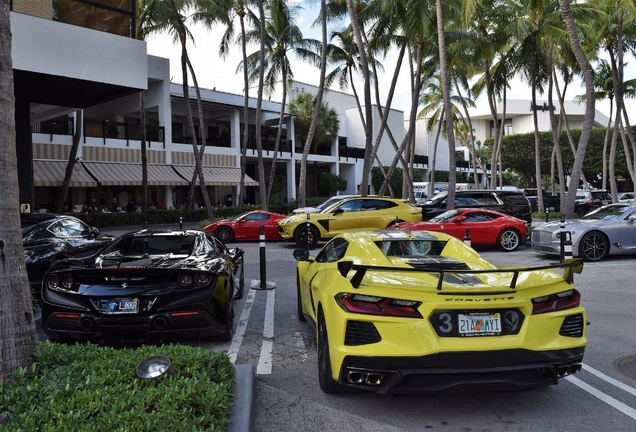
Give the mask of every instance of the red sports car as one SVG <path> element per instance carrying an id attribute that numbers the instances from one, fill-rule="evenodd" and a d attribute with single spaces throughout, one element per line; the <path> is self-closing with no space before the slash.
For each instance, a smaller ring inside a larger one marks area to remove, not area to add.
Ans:
<path id="1" fill-rule="evenodd" d="M 235 240 L 259 240 L 260 236 L 260 227 L 264 226 L 266 240 L 281 240 L 277 221 L 288 217 L 285 215 L 265 211 L 258 210 L 245 213 L 231 219 L 215 221 L 202 229 L 213 234 L 224 243 L 231 242 Z"/>
<path id="2" fill-rule="evenodd" d="M 525 242 L 527 236 L 528 228 L 525 221 L 505 214 L 490 210 L 477 208 L 471 209 L 464 209 L 460 208 L 447 211 L 427 221 L 419 222 L 399 223 L 399 230 L 424 230 L 442 232 L 463 240 L 468 233 L 471 240 L 471 245 L 497 246 L 500 251 L 512 251 Z"/>

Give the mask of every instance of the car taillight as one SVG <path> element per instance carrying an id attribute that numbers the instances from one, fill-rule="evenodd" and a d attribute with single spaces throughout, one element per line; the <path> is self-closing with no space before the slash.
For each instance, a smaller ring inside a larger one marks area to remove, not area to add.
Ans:
<path id="1" fill-rule="evenodd" d="M 193 281 L 192 275 L 188 273 L 183 273 L 178 276 L 178 284 L 183 287 L 186 287 L 191 285 Z"/>
<path id="2" fill-rule="evenodd" d="M 379 297 L 345 293 L 337 295 L 335 298 L 337 302 L 346 312 L 364 314 L 402 317 L 415 318 L 423 318 L 419 312 L 418 309 L 422 302 Z"/>
<path id="3" fill-rule="evenodd" d="M 533 307 L 533 315 L 568 309 L 576 307 L 580 305 L 580 293 L 575 289 L 574 289 L 538 298 L 532 299 Z"/>

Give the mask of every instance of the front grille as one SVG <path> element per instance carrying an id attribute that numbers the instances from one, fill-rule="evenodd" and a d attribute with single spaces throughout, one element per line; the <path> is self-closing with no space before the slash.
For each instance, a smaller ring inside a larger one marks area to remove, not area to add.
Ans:
<path id="1" fill-rule="evenodd" d="M 381 337 L 378 332 L 374 324 L 370 322 L 352 321 L 348 321 L 345 336 L 345 345 L 350 346 L 356 346 L 377 343 L 381 341 Z"/>
<path id="2" fill-rule="evenodd" d="M 582 337 L 584 325 L 583 320 L 583 314 L 577 314 L 565 318 L 561 326 L 559 333 L 561 336 L 572 337 Z"/>
<path id="3" fill-rule="evenodd" d="M 535 243 L 547 243 L 547 244 L 551 243 L 552 237 L 552 232 L 547 231 L 543 231 L 533 230 L 532 235 L 532 242 Z"/>

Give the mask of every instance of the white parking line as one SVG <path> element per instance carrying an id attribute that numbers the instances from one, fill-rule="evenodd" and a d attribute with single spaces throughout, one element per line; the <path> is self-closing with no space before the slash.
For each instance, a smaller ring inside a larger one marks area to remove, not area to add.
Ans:
<path id="1" fill-rule="evenodd" d="M 565 378 L 568 381 L 594 396 L 609 405 L 625 414 L 631 418 L 636 420 L 636 410 L 621 402 L 593 387 L 573 376 L 569 376 Z"/>
<path id="2" fill-rule="evenodd" d="M 608 376 L 586 364 L 583 365 L 583 370 L 587 371 L 593 374 L 607 382 L 635 396 L 636 396 L 636 389 L 625 384 L 615 379 Z"/>
<path id="3" fill-rule="evenodd" d="M 235 363 L 237 356 L 238 352 L 240 349 L 242 342 L 248 323 L 251 310 L 255 296 L 255 290 L 249 290 L 248 295 L 246 299 L 236 331 L 235 335 L 229 348 L 227 354 L 230 359 L 231 363 Z"/>
<path id="4" fill-rule="evenodd" d="M 264 327 L 263 334 L 264 338 L 258 363 L 256 373 L 258 375 L 271 374 L 272 368 L 272 355 L 274 331 L 274 316 L 275 294 L 275 289 L 271 289 L 267 293 Z"/>

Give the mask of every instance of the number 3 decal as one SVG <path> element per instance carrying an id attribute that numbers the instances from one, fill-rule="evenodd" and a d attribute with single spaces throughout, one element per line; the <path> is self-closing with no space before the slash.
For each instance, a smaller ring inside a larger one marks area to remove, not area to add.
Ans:
<path id="1" fill-rule="evenodd" d="M 439 315 L 439 317 L 442 322 L 438 327 L 439 330 L 444 333 L 448 333 L 452 331 L 453 326 L 452 325 L 452 319 L 451 314 L 447 313 L 443 313 Z"/>

